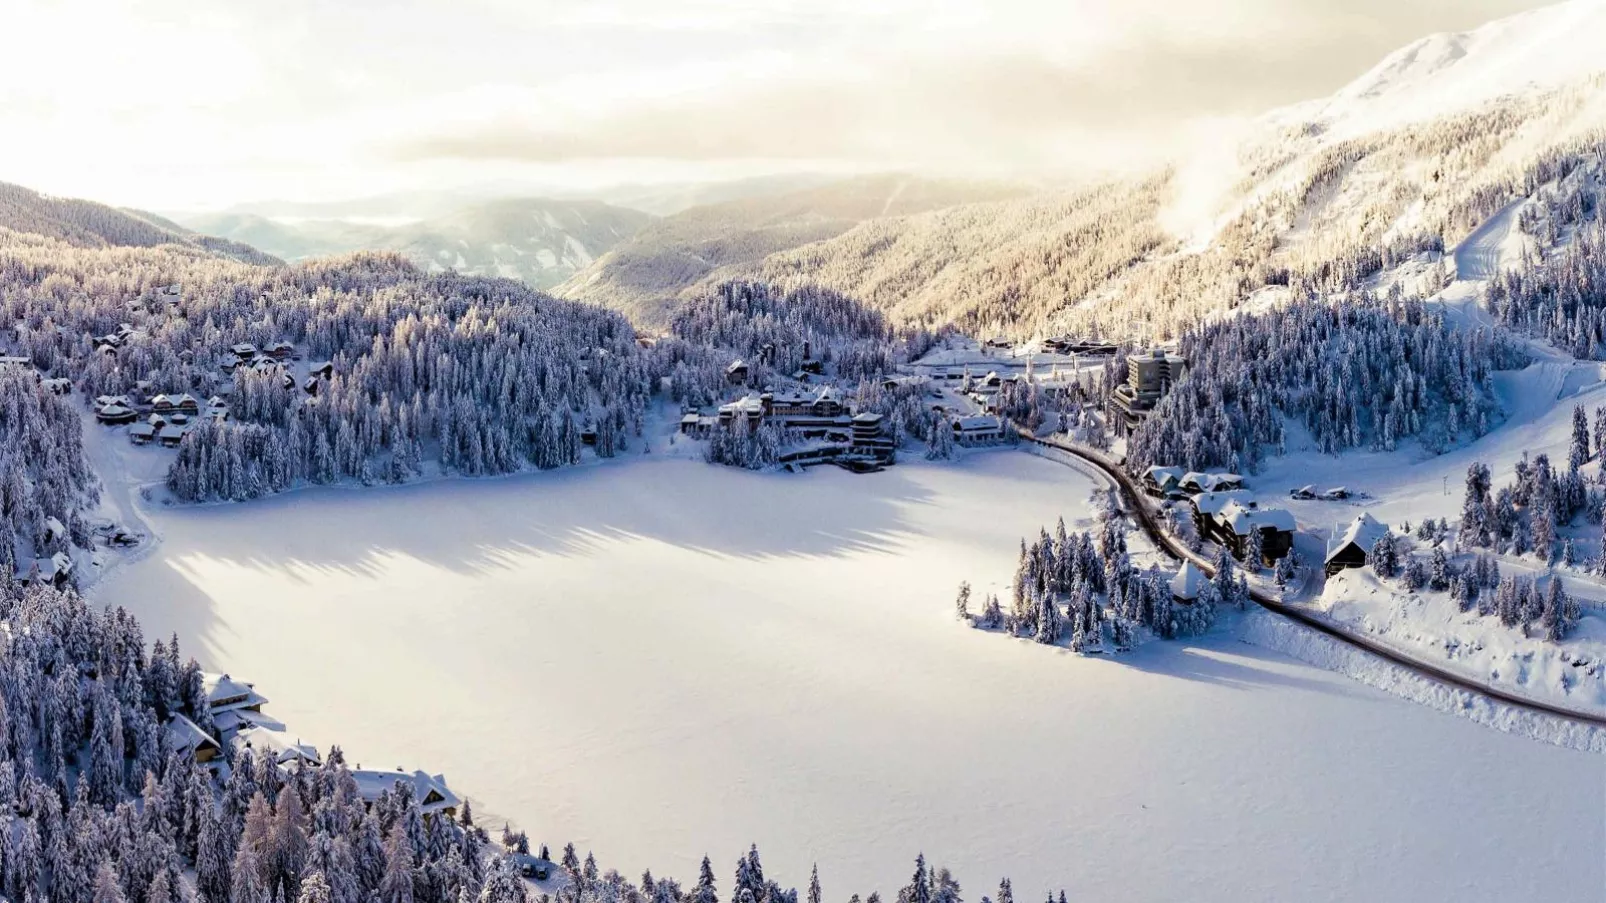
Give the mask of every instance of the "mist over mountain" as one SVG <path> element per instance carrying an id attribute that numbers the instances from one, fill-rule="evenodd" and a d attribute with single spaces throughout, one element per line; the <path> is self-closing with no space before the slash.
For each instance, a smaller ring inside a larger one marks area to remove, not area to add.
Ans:
<path id="1" fill-rule="evenodd" d="M 451 269 L 465 274 L 516 279 L 541 289 L 560 283 L 654 219 L 647 214 L 594 201 L 559 201 L 548 199 L 506 199 L 480 203 L 426 219 L 395 225 L 352 219 L 278 219 L 251 213 L 201 214 L 188 218 L 193 228 L 243 242 L 290 261 L 367 250 L 399 252 L 430 273 Z"/>

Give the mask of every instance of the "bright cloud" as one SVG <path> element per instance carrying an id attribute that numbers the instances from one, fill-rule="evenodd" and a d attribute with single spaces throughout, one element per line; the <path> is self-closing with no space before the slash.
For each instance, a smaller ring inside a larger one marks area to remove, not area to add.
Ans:
<path id="1" fill-rule="evenodd" d="M 545 0 L 287 0 L 274 4 L 196 4 L 182 0 L 10 0 L 3 16 L 9 40 L 0 60 L 0 178 L 59 193 L 161 208 L 214 207 L 257 198 L 314 199 L 511 180 L 560 186 L 781 169 L 904 169 L 1048 177 L 1162 157 L 1208 122 L 1332 91 L 1392 48 L 1428 31 L 1468 27 L 1538 0 L 1359 0 L 1341 5 L 1319 0 L 882 0 L 598 0 L 558 3 Z"/>

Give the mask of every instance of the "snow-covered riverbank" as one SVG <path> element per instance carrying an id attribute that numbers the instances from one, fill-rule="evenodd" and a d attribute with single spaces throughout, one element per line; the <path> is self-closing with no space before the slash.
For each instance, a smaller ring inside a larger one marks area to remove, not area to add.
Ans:
<path id="1" fill-rule="evenodd" d="M 705 851 L 721 872 L 753 841 L 782 882 L 801 885 L 816 860 L 829 898 L 900 886 L 915 851 L 952 867 L 976 900 L 1007 873 L 1024 899 L 1062 885 L 1093 899 L 1412 899 L 1589 893 L 1602 886 L 1601 758 L 1489 730 L 1238 642 L 1228 631 L 1195 645 L 1155 643 L 1119 660 L 1089 659 L 961 629 L 952 619 L 952 594 L 960 579 L 1007 581 L 1021 536 L 1086 516 L 1091 482 L 1068 468 L 1015 452 L 992 452 L 946 467 L 911 462 L 864 477 L 825 468 L 801 476 L 752 474 L 676 460 L 645 460 L 536 476 L 348 492 L 311 490 L 247 505 L 147 512 L 164 544 L 110 579 L 98 592 L 135 612 L 153 635 L 176 629 L 202 661 L 258 683 L 280 717 L 320 745 L 340 741 L 355 764 L 428 768 L 555 846 L 571 839 L 613 867 L 690 878 Z"/>

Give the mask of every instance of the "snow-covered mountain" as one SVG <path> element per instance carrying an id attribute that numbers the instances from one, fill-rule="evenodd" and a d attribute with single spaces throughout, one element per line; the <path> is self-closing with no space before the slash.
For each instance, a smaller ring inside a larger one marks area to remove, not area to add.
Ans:
<path id="1" fill-rule="evenodd" d="M 546 199 L 507 199 L 473 204 L 450 213 L 397 225 L 368 220 L 272 218 L 250 213 L 199 214 L 187 218 L 192 227 L 243 242 L 290 261 L 362 250 L 390 250 L 400 252 L 431 272 L 453 269 L 463 273 L 516 279 L 538 288 L 547 288 L 566 279 L 655 219 L 649 214 L 593 201 L 561 201 Z"/>
<path id="2" fill-rule="evenodd" d="M 1567 176 L 1599 170 L 1597 148 L 1606 125 L 1606 60 L 1596 49 L 1606 30 L 1606 1 L 1577 0 L 1511 17 L 1466 33 L 1429 36 L 1397 52 L 1330 97 L 1281 109 L 1222 133 L 1220 142 L 1163 170 L 1070 192 L 866 221 L 837 236 L 771 254 L 760 261 L 727 267 L 718 274 L 787 282 L 814 282 L 877 305 L 903 321 L 951 323 L 1021 335 L 1064 330 L 1171 335 L 1181 326 L 1239 307 L 1249 299 L 1303 289 L 1327 291 L 1377 285 L 1382 272 L 1411 261 L 1432 286 L 1433 263 L 1507 206 L 1556 189 Z"/>
<path id="3" fill-rule="evenodd" d="M 1431 35 L 1405 46 L 1329 98 L 1298 104 L 1272 117 L 1288 123 L 1315 123 L 1347 135 L 1398 127 L 1472 109 L 1502 97 L 1547 90 L 1570 84 L 1606 69 L 1599 45 L 1606 36 L 1606 4 L 1596 0 L 1572 0 L 1489 23 L 1472 31 Z"/>

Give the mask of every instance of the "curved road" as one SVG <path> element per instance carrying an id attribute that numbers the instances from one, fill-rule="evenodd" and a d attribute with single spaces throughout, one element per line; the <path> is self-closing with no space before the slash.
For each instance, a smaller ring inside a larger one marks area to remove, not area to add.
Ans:
<path id="1" fill-rule="evenodd" d="M 1257 605 L 1359 650 L 1366 652 L 1435 682 L 1471 692 L 1519 708 L 1606 729 L 1606 717 L 1551 704 L 1485 684 L 1450 670 L 1416 659 L 1372 638 L 1348 631 L 1312 613 L 1289 605 L 1262 590 L 1251 587 L 1251 598 Z M 1070 445 L 1039 438 L 1022 431 L 1021 436 L 1026 441 L 1072 455 L 1096 467 L 1119 488 L 1137 522 L 1154 545 L 1178 561 L 1190 560 L 1207 574 L 1213 575 L 1214 566 L 1189 550 L 1162 528 L 1153 509 L 1132 479 L 1119 467 L 1093 452 Z"/>

